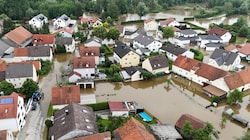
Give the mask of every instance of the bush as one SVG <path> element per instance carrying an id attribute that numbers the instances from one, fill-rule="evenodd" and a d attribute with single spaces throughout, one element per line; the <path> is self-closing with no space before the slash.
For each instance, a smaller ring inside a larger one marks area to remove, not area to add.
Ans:
<path id="1" fill-rule="evenodd" d="M 46 127 L 49 128 L 53 126 L 53 125 L 52 121 L 47 119 L 45 122 Z"/>
<path id="2" fill-rule="evenodd" d="M 50 72 L 52 63 L 50 61 L 46 60 L 47 61 L 40 60 L 41 64 L 41 70 L 39 70 L 37 71 L 38 75 L 46 75 Z"/>
<path id="3" fill-rule="evenodd" d="M 102 103 L 90 104 L 86 105 L 86 106 L 93 107 L 91 108 L 95 111 L 105 110 L 110 108 L 109 107 L 108 102 L 100 102 Z"/>
<path id="4" fill-rule="evenodd" d="M 199 50 L 198 50 L 191 48 L 190 51 L 193 52 L 194 52 L 194 59 L 199 60 L 197 61 L 202 61 L 204 57 L 203 53 Z"/>

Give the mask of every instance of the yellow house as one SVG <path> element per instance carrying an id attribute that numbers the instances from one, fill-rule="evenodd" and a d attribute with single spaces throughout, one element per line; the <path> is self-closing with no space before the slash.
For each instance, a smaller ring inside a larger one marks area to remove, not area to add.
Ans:
<path id="1" fill-rule="evenodd" d="M 114 48 L 113 47 L 114 53 L 113 57 L 115 62 L 119 64 L 122 68 L 127 67 L 134 66 L 138 66 L 138 65 L 140 61 L 140 55 L 130 49 L 127 45 L 120 41 L 116 41 L 116 44 Z"/>
<path id="2" fill-rule="evenodd" d="M 143 61 L 142 64 L 142 68 L 143 68 L 150 72 L 154 74 L 168 71 L 169 70 L 169 66 L 167 58 L 164 56 L 156 56 L 154 57 L 148 58 Z"/>

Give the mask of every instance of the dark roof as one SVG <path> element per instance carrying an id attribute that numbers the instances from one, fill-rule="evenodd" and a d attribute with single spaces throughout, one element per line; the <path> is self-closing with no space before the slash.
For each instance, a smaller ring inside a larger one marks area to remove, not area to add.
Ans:
<path id="1" fill-rule="evenodd" d="M 35 19 L 43 21 L 46 17 L 47 18 L 46 16 L 40 13 L 41 14 L 39 14 L 32 18 L 36 18 Z"/>
<path id="2" fill-rule="evenodd" d="M 198 33 L 191 29 L 186 29 L 184 30 L 180 30 L 180 33 L 186 35 L 191 35 L 196 34 Z"/>
<path id="3" fill-rule="evenodd" d="M 183 114 L 177 121 L 175 125 L 176 128 L 181 129 L 182 129 L 185 122 L 185 121 L 189 121 L 191 125 L 193 128 L 193 129 L 197 130 L 203 128 L 205 126 L 205 122 L 204 122 L 201 120 L 189 114 Z"/>
<path id="4" fill-rule="evenodd" d="M 32 46 L 30 47 L 29 48 L 29 56 L 32 57 L 39 57 L 50 56 L 50 46 Z"/>
<path id="5" fill-rule="evenodd" d="M 199 36 L 189 37 L 185 37 L 181 36 L 177 38 L 175 38 L 182 41 L 186 40 L 195 41 L 200 38 L 197 37 Z"/>
<path id="6" fill-rule="evenodd" d="M 94 41 L 101 44 L 102 42 L 103 41 L 99 38 L 95 36 L 94 36 L 90 38 L 85 41 L 85 43 L 88 43 Z"/>
<path id="7" fill-rule="evenodd" d="M 71 37 L 56 37 L 55 40 L 55 44 L 58 45 L 68 45 L 72 44 L 73 38 Z"/>
<path id="8" fill-rule="evenodd" d="M 220 48 L 224 46 L 224 44 L 222 43 L 209 43 L 205 44 L 207 46 L 205 47 L 209 47 Z"/>
<path id="9" fill-rule="evenodd" d="M 210 35 L 200 35 L 199 37 L 203 40 L 221 40 L 221 38 L 214 34 Z"/>
<path id="10" fill-rule="evenodd" d="M 131 77 L 135 72 L 140 71 L 143 69 L 140 67 L 130 66 L 132 67 L 128 67 L 124 68 L 127 73 L 128 73 Z"/>
<path id="11" fill-rule="evenodd" d="M 169 66 L 167 58 L 164 56 L 157 56 L 149 58 L 149 61 L 151 65 L 153 70 L 162 68 L 167 67 Z"/>
<path id="12" fill-rule="evenodd" d="M 107 132 L 99 133 L 91 135 L 80 137 L 79 137 L 72 140 L 107 140 L 105 139 L 110 140 L 111 138 L 111 134 L 108 130 Z"/>
<path id="13" fill-rule="evenodd" d="M 120 41 L 115 41 L 115 47 L 113 49 L 114 52 L 121 58 L 127 54 L 131 51 L 129 47 L 124 43 Z"/>
<path id="14" fill-rule="evenodd" d="M 228 65 L 233 64 L 233 63 L 237 57 L 238 55 L 238 54 L 233 52 L 227 51 L 223 49 L 215 49 L 211 56 L 209 57 L 214 60 L 215 60 L 218 65 L 219 66 L 224 65 Z"/>
<path id="15" fill-rule="evenodd" d="M 33 77 L 33 64 L 13 64 L 9 65 L 6 65 L 6 70 L 5 75 L 6 79 L 11 78 L 16 78 L 29 77 Z"/>
<path id="16" fill-rule="evenodd" d="M 175 55 L 178 56 L 180 54 L 184 54 L 182 53 L 186 52 L 186 49 L 173 45 L 171 45 L 166 47 L 165 47 L 164 51 L 165 49 L 165 51 Z"/>
<path id="17" fill-rule="evenodd" d="M 9 49 L 11 46 L 10 46 L 1 40 L 0 41 L 0 57 L 2 57 L 4 55 L 5 51 Z"/>
<path id="18" fill-rule="evenodd" d="M 182 139 L 182 137 L 178 131 L 176 130 L 174 126 L 167 124 L 153 124 L 149 125 L 149 128 L 155 136 L 161 140 L 169 140 L 169 139 L 171 140 Z"/>
<path id="19" fill-rule="evenodd" d="M 153 38 L 153 37 L 145 35 L 139 34 L 138 36 L 134 38 L 134 41 L 138 42 L 143 45 L 146 46 L 153 42 L 154 41 L 156 40 Z"/>
<path id="20" fill-rule="evenodd" d="M 70 139 L 75 138 L 80 136 L 84 136 L 98 133 L 98 129 L 96 123 L 95 115 L 91 107 L 84 106 L 74 103 L 72 103 L 62 109 L 55 112 L 54 117 L 54 122 L 53 126 L 49 129 L 49 133 L 50 137 L 54 135 L 54 139 L 58 139 L 63 136 L 64 136 L 73 131 L 81 131 L 81 134 L 77 133 L 75 134 L 73 133 L 67 137 L 63 137 L 66 139 Z"/>
<path id="21" fill-rule="evenodd" d="M 4 80 L 5 80 L 5 71 L 0 71 L 0 82 Z"/>
<path id="22" fill-rule="evenodd" d="M 64 14 L 62 15 L 57 19 L 65 20 L 63 21 L 68 21 L 70 19 L 67 15 Z"/>

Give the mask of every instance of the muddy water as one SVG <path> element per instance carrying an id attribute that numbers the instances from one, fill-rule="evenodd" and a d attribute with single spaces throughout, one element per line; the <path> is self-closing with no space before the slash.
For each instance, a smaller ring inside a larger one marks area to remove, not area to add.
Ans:
<path id="1" fill-rule="evenodd" d="M 221 132 L 220 139 L 224 140 L 228 140 L 233 139 L 234 136 L 238 137 L 242 136 L 244 131 L 247 131 L 247 129 L 229 121 L 227 121 L 225 129 L 221 127 L 221 113 L 225 107 L 223 104 L 219 107 L 215 109 L 205 109 L 205 106 L 209 104 L 210 102 L 208 98 L 202 94 L 200 86 L 194 83 L 190 83 L 185 79 L 179 77 L 171 76 L 167 76 L 161 77 L 151 81 L 144 81 L 128 83 L 116 83 L 100 82 L 96 83 L 96 87 L 93 89 L 85 89 L 81 91 L 83 94 L 87 94 L 92 93 L 96 94 L 97 102 L 108 101 L 136 101 L 147 109 L 151 113 L 155 115 L 158 119 L 164 123 L 168 123 L 174 125 L 178 118 L 183 114 L 187 113 L 192 114 L 202 120 L 207 121 L 213 124 L 217 130 Z M 250 107 L 244 104 L 239 108 L 232 108 L 236 111 L 240 112 L 240 114 L 249 118 L 244 118 L 250 120 L 249 113 Z M 166 82 L 165 82 L 167 78 L 171 78 L 173 85 L 168 86 Z M 245 103 L 249 97 L 244 98 Z"/>

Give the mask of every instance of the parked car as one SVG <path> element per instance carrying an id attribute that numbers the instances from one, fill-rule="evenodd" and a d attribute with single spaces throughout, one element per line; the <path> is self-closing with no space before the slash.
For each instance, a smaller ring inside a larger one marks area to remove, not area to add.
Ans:
<path id="1" fill-rule="evenodd" d="M 33 101 L 31 106 L 31 110 L 36 110 L 37 106 L 37 102 Z"/>

